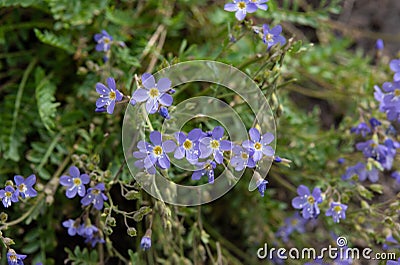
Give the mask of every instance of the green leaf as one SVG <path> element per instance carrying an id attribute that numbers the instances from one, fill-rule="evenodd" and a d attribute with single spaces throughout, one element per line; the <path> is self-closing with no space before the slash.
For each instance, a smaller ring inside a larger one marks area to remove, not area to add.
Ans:
<path id="1" fill-rule="evenodd" d="M 53 33 L 49 31 L 46 31 L 42 32 L 38 29 L 35 28 L 34 31 L 36 36 L 40 41 L 44 43 L 63 50 L 70 54 L 74 54 L 74 49 L 73 47 L 70 39 L 64 36 L 58 36 Z"/>
<path id="2" fill-rule="evenodd" d="M 56 109 L 61 103 L 54 103 L 55 99 L 54 95 L 56 90 L 56 86 L 46 77 L 43 69 L 39 67 L 35 72 L 35 82 L 36 88 L 35 93 L 39 115 L 41 119 L 43 124 L 48 131 L 52 132 L 52 130 L 55 126 L 54 119 L 56 115 Z"/>
<path id="3" fill-rule="evenodd" d="M 38 5 L 40 3 L 37 3 L 42 1 L 38 0 L 0 0 L 0 7 L 18 6 L 27 7 L 34 5 Z"/>
<path id="4" fill-rule="evenodd" d="M 53 16 L 55 20 L 60 20 L 64 23 L 63 27 L 68 28 L 69 26 L 86 25 L 92 23 L 94 16 L 101 13 L 107 5 L 108 0 L 89 1 L 85 0 L 45 0 L 49 7 Z"/>

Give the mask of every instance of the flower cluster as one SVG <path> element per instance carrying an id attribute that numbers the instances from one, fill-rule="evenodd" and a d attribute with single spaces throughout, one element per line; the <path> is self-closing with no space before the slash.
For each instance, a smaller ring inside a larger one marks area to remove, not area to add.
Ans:
<path id="1" fill-rule="evenodd" d="M 87 222 L 80 223 L 80 219 L 74 220 L 70 219 L 65 221 L 61 224 L 66 228 L 68 228 L 68 234 L 71 236 L 79 235 L 85 238 L 85 243 L 89 243 L 93 248 L 98 243 L 105 243 L 105 242 L 101 233 L 99 229 L 95 226 L 90 223 L 90 220 L 85 221 Z"/>
<path id="2" fill-rule="evenodd" d="M 316 218 L 320 214 L 320 210 L 318 204 L 322 203 L 323 199 L 320 188 L 314 188 L 312 194 L 309 189 L 309 188 L 304 185 L 300 185 L 297 190 L 299 196 L 295 197 L 292 201 L 292 206 L 296 209 L 301 209 L 302 218 L 307 219 Z M 346 217 L 345 213 L 347 209 L 347 205 L 343 204 L 339 202 L 331 202 L 330 207 L 327 211 L 325 215 L 328 216 L 332 216 L 334 222 L 339 223 L 339 219 L 345 219 Z"/>
<path id="3" fill-rule="evenodd" d="M 110 51 L 111 47 L 113 44 L 117 44 L 121 47 L 126 47 L 125 43 L 121 41 L 114 41 L 114 39 L 106 30 L 102 30 L 101 32 L 94 35 L 94 40 L 96 43 L 96 48 L 95 46 L 96 51 L 100 52 L 104 52 L 103 61 L 107 62 L 110 57 Z"/>
<path id="4" fill-rule="evenodd" d="M 7 181 L 5 188 L 0 190 L 0 198 L 2 201 L 4 207 L 7 208 L 13 203 L 19 202 L 19 198 L 24 199 L 37 196 L 37 191 L 32 187 L 36 182 L 36 175 L 31 175 L 25 179 L 25 178 L 17 174 L 14 178 L 15 185 L 12 181 Z"/>
<path id="5" fill-rule="evenodd" d="M 368 180 L 372 182 L 377 182 L 379 179 L 379 171 L 388 170 L 392 169 L 394 158 L 397 152 L 396 149 L 400 147 L 400 143 L 394 140 L 390 136 L 390 128 L 386 130 L 382 127 L 382 122 L 375 118 L 371 118 L 368 124 L 364 122 L 359 123 L 359 124 L 351 129 L 351 132 L 360 135 L 368 140 L 359 142 L 356 145 L 356 149 L 361 152 L 362 152 L 367 162 L 358 162 L 356 165 L 347 167 L 345 174 L 342 177 L 343 180 L 362 181 Z M 384 135 L 385 138 L 382 143 L 379 139 L 379 135 Z"/>
<path id="6" fill-rule="evenodd" d="M 104 183 L 99 183 L 94 186 L 86 190 L 85 184 L 89 184 L 90 180 L 89 175 L 85 174 L 81 174 L 78 168 L 72 165 L 69 169 L 69 175 L 64 175 L 60 177 L 60 184 L 67 187 L 66 194 L 67 198 L 74 198 L 77 194 L 82 197 L 81 202 L 83 206 L 87 206 L 91 204 L 98 210 L 103 209 L 104 201 L 108 199 L 104 193 L 105 189 Z"/>
<path id="7" fill-rule="evenodd" d="M 233 0 L 233 3 L 229 3 L 225 4 L 224 11 L 235 12 L 235 16 L 237 20 L 241 21 L 245 19 L 247 13 L 253 13 L 260 9 L 265 11 L 269 8 L 266 3 L 269 0 Z M 282 30 L 282 26 L 278 25 L 272 28 L 267 24 L 263 24 L 262 29 L 263 33 L 261 35 L 261 28 L 256 26 L 253 27 L 253 29 L 256 34 L 260 34 L 260 36 L 263 41 L 267 46 L 267 51 L 273 46 L 279 43 L 281 46 L 285 45 L 286 41 L 285 37 L 281 36 Z M 235 40 L 234 36 L 230 35 L 230 40 Z"/>
<path id="8" fill-rule="evenodd" d="M 214 171 L 218 165 L 227 160 L 232 167 L 237 171 L 242 171 L 246 168 L 255 168 L 257 162 L 261 160 L 264 156 L 273 157 L 274 153 L 273 149 L 269 144 L 274 140 L 274 136 L 270 133 L 261 135 L 258 129 L 252 127 L 249 131 L 249 140 L 245 140 L 241 144 L 237 144 L 225 139 L 225 132 L 224 128 L 220 126 L 216 126 L 212 131 L 205 132 L 198 128 L 193 129 L 187 134 L 183 132 L 175 132 L 175 141 L 171 140 L 163 141 L 161 133 L 153 130 L 150 134 L 150 143 L 142 140 L 137 143 L 138 151 L 133 152 L 133 157 L 137 159 L 134 164 L 138 169 L 143 169 L 150 174 L 156 174 L 156 167 L 164 170 L 170 168 L 170 159 L 168 154 L 172 152 L 175 159 L 185 159 L 197 168 L 192 175 L 192 180 L 197 180 L 206 175 L 209 183 L 214 183 Z M 260 179 L 257 183 L 260 193 L 263 197 L 267 182 Z"/>
<path id="9" fill-rule="evenodd" d="M 379 110 L 382 112 L 386 113 L 388 121 L 400 121 L 400 59 L 395 59 L 390 62 L 390 67 L 394 74 L 393 81 L 385 82 L 382 86 L 383 92 L 379 86 L 375 86 L 375 91 L 374 95 L 376 100 L 380 103 Z"/>

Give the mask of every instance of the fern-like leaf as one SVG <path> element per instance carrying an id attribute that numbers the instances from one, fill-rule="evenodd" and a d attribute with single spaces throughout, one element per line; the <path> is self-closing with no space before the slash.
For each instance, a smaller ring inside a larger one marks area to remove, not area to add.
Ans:
<path id="1" fill-rule="evenodd" d="M 42 32 L 38 29 L 34 29 L 35 34 L 38 39 L 42 42 L 51 46 L 59 48 L 69 53 L 69 54 L 73 54 L 74 53 L 74 49 L 72 45 L 71 40 L 64 36 L 63 37 L 55 35 L 55 34 L 49 31 L 46 31 Z"/>
<path id="2" fill-rule="evenodd" d="M 50 81 L 48 77 L 45 76 L 45 72 L 42 68 L 38 67 L 35 72 L 35 82 L 36 88 L 35 93 L 39 115 L 45 128 L 51 132 L 55 125 L 54 118 L 56 115 L 56 108 L 61 104 L 55 101 L 54 103 L 55 99 L 54 94 L 56 90 L 56 86 Z"/>

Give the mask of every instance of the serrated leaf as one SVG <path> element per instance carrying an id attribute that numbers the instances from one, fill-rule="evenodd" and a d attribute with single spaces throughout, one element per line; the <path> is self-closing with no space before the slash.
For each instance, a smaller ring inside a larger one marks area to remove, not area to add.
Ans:
<path id="1" fill-rule="evenodd" d="M 34 31 L 36 36 L 40 41 L 44 43 L 63 50 L 70 54 L 74 54 L 74 49 L 73 47 L 70 39 L 64 36 L 58 36 L 50 31 L 46 31 L 46 30 L 42 32 L 38 29 L 35 28 Z"/>
<path id="2" fill-rule="evenodd" d="M 52 130 L 55 126 L 54 119 L 56 115 L 56 110 L 60 103 L 54 103 L 55 99 L 54 95 L 56 90 L 56 86 L 45 76 L 45 71 L 41 68 L 37 68 L 35 72 L 35 80 L 36 88 L 35 93 L 39 115 L 41 119 L 43 124 L 48 131 L 52 132 Z"/>
<path id="3" fill-rule="evenodd" d="M 70 24 L 73 26 L 82 25 L 86 25 L 92 23 L 94 16 L 101 13 L 107 5 L 108 0 L 89 1 L 85 0 L 44 0 L 49 5 L 51 12 L 56 20 L 60 20 L 64 22 L 64 28 L 68 28 Z"/>

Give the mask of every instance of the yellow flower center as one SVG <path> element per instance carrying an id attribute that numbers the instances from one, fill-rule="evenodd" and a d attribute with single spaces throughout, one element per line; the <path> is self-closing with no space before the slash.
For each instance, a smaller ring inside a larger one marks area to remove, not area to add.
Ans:
<path id="1" fill-rule="evenodd" d="M 395 97 L 400 97 L 400 89 L 395 89 L 394 92 Z"/>
<path id="2" fill-rule="evenodd" d="M 273 35 L 269 33 L 267 34 L 266 34 L 265 38 L 267 42 L 269 42 L 273 40 Z"/>
<path id="3" fill-rule="evenodd" d="M 5 196 L 9 198 L 12 197 L 12 193 L 7 191 L 6 193 L 5 191 Z"/>
<path id="4" fill-rule="evenodd" d="M 211 170 L 212 169 L 212 165 L 209 163 L 208 162 L 205 166 L 206 171 L 207 170 Z"/>
<path id="5" fill-rule="evenodd" d="M 90 192 L 94 195 L 99 195 L 101 191 L 97 189 L 94 189 Z"/>
<path id="6" fill-rule="evenodd" d="M 74 185 L 78 186 L 81 185 L 81 181 L 80 178 L 74 178 L 73 181 Z"/>
<path id="7" fill-rule="evenodd" d="M 338 206 L 334 206 L 333 210 L 337 213 L 341 212 L 342 208 L 340 205 L 336 205 Z"/>
<path id="8" fill-rule="evenodd" d="M 308 196 L 307 200 L 309 204 L 314 204 L 315 202 L 315 201 L 314 197 L 310 195 L 311 196 Z"/>
<path id="9" fill-rule="evenodd" d="M 103 41 L 106 45 L 107 44 L 111 42 L 110 38 L 106 37 L 103 37 Z"/>
<path id="10" fill-rule="evenodd" d="M 254 145 L 254 147 L 256 150 L 260 150 L 262 148 L 262 144 L 260 142 L 256 142 Z"/>
<path id="11" fill-rule="evenodd" d="M 219 141 L 215 140 L 213 140 L 210 142 L 211 148 L 215 149 L 219 148 L 220 144 Z"/>
<path id="12" fill-rule="evenodd" d="M 116 98 L 116 93 L 113 91 L 112 90 L 109 94 L 109 98 L 112 100 L 115 100 Z"/>
<path id="13" fill-rule="evenodd" d="M 373 148 L 376 148 L 378 146 L 377 143 L 373 142 L 369 145 Z"/>
<path id="14" fill-rule="evenodd" d="M 18 187 L 19 191 L 24 192 L 27 190 L 26 185 L 22 183 L 22 185 L 21 183 Z"/>
<path id="15" fill-rule="evenodd" d="M 153 98 L 158 97 L 159 95 L 159 90 L 156 88 L 151 88 L 149 92 L 150 97 Z"/>
<path id="16" fill-rule="evenodd" d="M 245 9 L 246 7 L 246 3 L 242 1 L 237 4 L 237 5 L 239 9 Z"/>
<path id="17" fill-rule="evenodd" d="M 249 156 L 248 155 L 247 153 L 243 152 L 242 151 L 241 156 L 243 160 L 247 160 Z"/>
<path id="18" fill-rule="evenodd" d="M 163 151 L 162 147 L 158 145 L 159 146 L 155 146 L 153 149 L 153 151 L 154 155 L 159 156 L 161 155 Z"/>
<path id="19" fill-rule="evenodd" d="M 297 225 L 298 221 L 297 219 L 292 219 L 291 222 L 292 226 L 293 226 Z"/>
<path id="20" fill-rule="evenodd" d="M 10 255 L 9 257 L 10 261 L 16 263 L 17 261 L 17 256 L 15 255 Z"/>
<path id="21" fill-rule="evenodd" d="M 186 149 L 187 150 L 192 148 L 192 141 L 191 141 L 188 139 L 187 138 L 183 144 L 184 149 Z"/>

